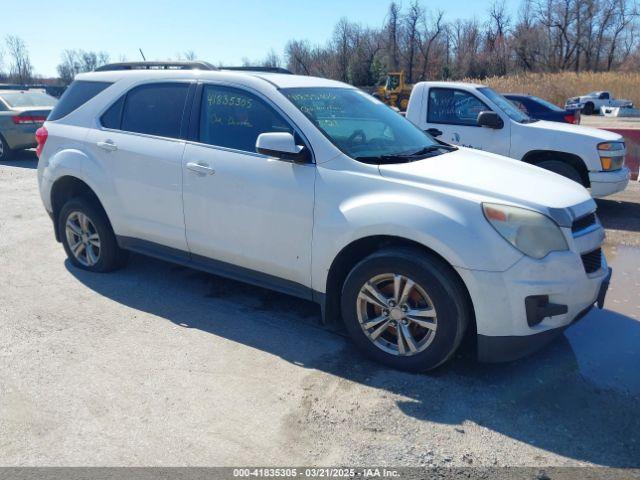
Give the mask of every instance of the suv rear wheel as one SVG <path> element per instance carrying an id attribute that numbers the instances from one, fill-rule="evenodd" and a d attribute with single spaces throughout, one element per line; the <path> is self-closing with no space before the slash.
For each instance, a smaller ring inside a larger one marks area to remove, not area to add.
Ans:
<path id="1" fill-rule="evenodd" d="M 402 248 L 380 250 L 359 262 L 350 273 L 345 281 L 342 293 L 342 312 L 346 327 L 356 345 L 366 354 L 375 360 L 394 368 L 410 371 L 426 371 L 437 367 L 450 359 L 460 344 L 471 317 L 464 288 L 449 266 L 438 259 L 427 255 L 417 250 Z"/>
<path id="2" fill-rule="evenodd" d="M 94 272 L 107 272 L 112 271 L 123 266 L 126 260 L 126 253 L 118 247 L 114 234 L 106 216 L 101 209 L 96 207 L 94 203 L 84 198 L 73 198 L 63 205 L 58 218 L 58 228 L 61 235 L 64 248 L 71 262 L 77 267 Z"/>

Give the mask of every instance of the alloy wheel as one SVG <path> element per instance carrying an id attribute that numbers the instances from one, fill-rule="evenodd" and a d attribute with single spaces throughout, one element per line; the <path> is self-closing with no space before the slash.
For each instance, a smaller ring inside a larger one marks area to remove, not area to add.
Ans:
<path id="1" fill-rule="evenodd" d="M 391 354 L 401 356 L 409 356 L 417 354 L 427 349 L 434 339 L 437 331 L 437 315 L 433 303 L 423 287 L 407 276 L 390 273 L 385 273 L 373 277 L 363 285 L 359 292 L 357 300 L 357 315 L 360 326 L 369 340 L 380 349 Z"/>
<path id="2" fill-rule="evenodd" d="M 69 248 L 77 261 L 84 266 L 89 267 L 94 266 L 100 260 L 101 244 L 99 235 L 91 219 L 85 214 L 78 211 L 73 211 L 68 215 L 65 227 L 65 232 Z"/>

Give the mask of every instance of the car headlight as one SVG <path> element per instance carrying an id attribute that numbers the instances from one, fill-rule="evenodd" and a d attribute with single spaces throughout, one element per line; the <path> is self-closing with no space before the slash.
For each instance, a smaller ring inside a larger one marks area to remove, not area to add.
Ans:
<path id="1" fill-rule="evenodd" d="M 537 259 L 543 258 L 553 251 L 566 251 L 568 247 L 565 237 L 557 224 L 547 216 L 531 210 L 512 206 L 489 203 L 483 203 L 482 206 L 485 217 L 500 235 L 513 246 L 527 256 Z"/>
<path id="2" fill-rule="evenodd" d="M 624 164 L 625 142 L 604 142 L 599 144 L 598 145 L 598 152 L 603 172 L 604 171 L 608 171 L 619 170 Z"/>

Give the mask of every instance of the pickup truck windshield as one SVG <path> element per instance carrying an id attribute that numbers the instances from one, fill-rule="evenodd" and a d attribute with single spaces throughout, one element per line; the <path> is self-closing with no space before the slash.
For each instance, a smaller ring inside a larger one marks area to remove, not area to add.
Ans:
<path id="1" fill-rule="evenodd" d="M 495 104 L 507 115 L 513 120 L 519 123 L 531 123 L 535 121 L 519 109 L 507 99 L 492 89 L 487 87 L 482 87 L 477 90 L 484 95 Z"/>
<path id="2" fill-rule="evenodd" d="M 440 144 L 392 109 L 362 91 L 346 88 L 290 88 L 280 90 L 330 141 L 346 154 L 355 159 L 369 163 L 393 163 L 416 160 L 448 152 L 451 148 Z"/>

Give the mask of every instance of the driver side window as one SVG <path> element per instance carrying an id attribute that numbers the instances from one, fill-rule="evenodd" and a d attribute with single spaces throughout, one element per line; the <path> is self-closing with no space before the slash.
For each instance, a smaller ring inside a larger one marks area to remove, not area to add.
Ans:
<path id="1" fill-rule="evenodd" d="M 460 90 L 445 88 L 431 88 L 429 91 L 428 104 L 428 114 L 427 123 L 434 123 L 473 126 L 478 126 L 477 121 L 479 112 L 490 110 L 486 105 L 471 93 Z"/>
<path id="2" fill-rule="evenodd" d="M 287 132 L 295 135 L 294 130 L 281 115 L 260 98 L 244 90 L 229 87 L 214 85 L 205 85 L 203 89 L 200 117 L 199 139 L 201 143 L 254 153 L 257 138 L 261 133 L 276 132 Z"/>

